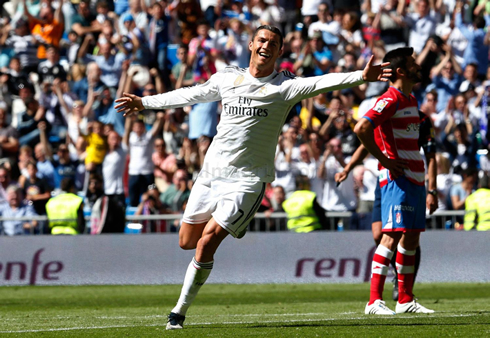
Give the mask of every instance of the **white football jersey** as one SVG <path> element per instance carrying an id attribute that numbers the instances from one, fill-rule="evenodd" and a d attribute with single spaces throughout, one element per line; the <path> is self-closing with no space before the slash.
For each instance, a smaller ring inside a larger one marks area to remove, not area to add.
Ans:
<path id="1" fill-rule="evenodd" d="M 273 73 L 265 78 L 254 78 L 247 69 L 230 66 L 212 75 L 206 83 L 192 87 L 183 88 L 167 93 L 143 97 L 142 102 L 146 109 L 165 109 L 181 107 L 198 103 L 222 100 L 222 109 L 221 118 L 217 128 L 217 132 L 207 153 L 200 175 L 251 181 L 273 182 L 274 178 L 274 157 L 279 135 L 288 113 L 292 107 L 303 99 L 316 96 L 320 93 L 352 87 L 363 83 L 362 71 L 350 73 L 334 73 L 316 77 L 300 78 L 287 71 Z"/>

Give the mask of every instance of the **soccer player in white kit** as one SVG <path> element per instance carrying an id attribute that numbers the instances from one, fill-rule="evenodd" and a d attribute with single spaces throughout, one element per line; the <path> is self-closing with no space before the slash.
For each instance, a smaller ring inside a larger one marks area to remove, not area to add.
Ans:
<path id="1" fill-rule="evenodd" d="M 222 100 L 223 108 L 216 135 L 206 155 L 202 169 L 192 189 L 179 232 L 179 246 L 185 250 L 197 249 L 195 255 L 187 270 L 179 300 L 168 317 L 167 329 L 181 329 L 188 309 L 201 287 L 207 279 L 213 266 L 214 254 L 223 239 L 230 234 L 237 239 L 245 234 L 248 224 L 255 214 L 263 197 L 266 183 L 274 181 L 274 159 L 278 137 L 290 109 L 301 100 L 326 92 L 356 86 L 368 81 L 387 81 L 391 71 L 381 68 L 390 64 L 372 65 L 372 57 L 362 72 L 336 73 L 302 79 L 287 71 L 278 73 L 275 69 L 275 62 L 282 53 L 283 37 L 279 29 L 265 24 L 256 29 L 249 45 L 251 56 L 249 68 L 228 67 L 214 74 L 206 83 L 192 87 L 142 98 L 125 92 L 114 108 L 126 115 L 146 109 L 169 109 L 205 102 Z"/>

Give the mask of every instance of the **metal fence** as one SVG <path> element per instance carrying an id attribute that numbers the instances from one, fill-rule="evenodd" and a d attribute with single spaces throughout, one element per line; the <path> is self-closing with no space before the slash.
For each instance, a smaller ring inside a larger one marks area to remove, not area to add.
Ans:
<path id="1" fill-rule="evenodd" d="M 166 214 L 164 215 L 136 215 L 126 216 L 126 220 L 125 233 L 167 233 L 178 232 L 182 214 Z M 347 212 L 326 212 L 328 224 L 324 225 L 324 230 L 339 231 L 371 230 L 370 215 Z M 287 213 L 275 213 L 269 214 L 261 213 L 257 213 L 249 225 L 249 231 L 267 232 L 282 231 L 287 231 Z M 433 230 L 444 229 L 449 230 L 456 229 L 460 229 L 463 223 L 464 211 L 440 211 L 426 217 L 426 226 L 427 230 Z M 46 216 L 35 216 L 33 217 L 0 217 L 0 222 L 7 221 L 27 222 L 35 220 L 47 227 L 48 219 Z M 85 233 L 90 233 L 90 217 L 86 215 L 87 228 Z M 32 234 L 42 234 L 47 231 L 34 231 L 33 229 Z"/>

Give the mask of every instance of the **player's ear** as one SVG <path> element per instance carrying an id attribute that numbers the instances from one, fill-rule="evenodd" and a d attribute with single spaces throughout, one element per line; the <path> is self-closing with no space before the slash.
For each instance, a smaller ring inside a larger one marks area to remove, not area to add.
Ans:
<path id="1" fill-rule="evenodd" d="M 406 76 L 407 73 L 403 68 L 399 67 L 397 68 L 396 69 L 396 73 L 397 77 L 396 75 L 397 78 L 401 77 Z"/>
<path id="2" fill-rule="evenodd" d="M 253 41 L 251 40 L 249 43 L 249 51 L 253 52 L 252 51 Z"/>
<path id="3" fill-rule="evenodd" d="M 278 56 L 279 57 L 281 57 L 283 54 L 284 50 L 284 46 L 282 46 L 279 51 Z"/>

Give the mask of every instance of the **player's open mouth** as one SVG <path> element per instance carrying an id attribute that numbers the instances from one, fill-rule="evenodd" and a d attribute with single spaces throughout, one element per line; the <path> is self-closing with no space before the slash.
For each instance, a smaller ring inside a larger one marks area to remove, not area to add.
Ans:
<path id="1" fill-rule="evenodd" d="M 259 56 L 263 57 L 263 58 L 267 59 L 271 57 L 271 55 L 266 53 L 260 52 L 259 51 Z"/>

